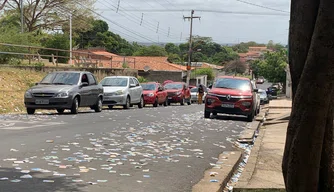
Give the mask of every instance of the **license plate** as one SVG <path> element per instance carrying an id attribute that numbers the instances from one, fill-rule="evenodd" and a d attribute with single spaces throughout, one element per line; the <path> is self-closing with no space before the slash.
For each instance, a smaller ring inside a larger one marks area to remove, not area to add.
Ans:
<path id="1" fill-rule="evenodd" d="M 234 108 L 234 104 L 225 104 L 227 103 L 223 104 L 222 103 L 222 107 L 227 108 Z"/>
<path id="2" fill-rule="evenodd" d="M 172 99 L 172 97 L 168 97 L 168 99 Z"/>
<path id="3" fill-rule="evenodd" d="M 36 99 L 35 102 L 35 104 L 49 104 L 49 100 L 45 99 Z"/>

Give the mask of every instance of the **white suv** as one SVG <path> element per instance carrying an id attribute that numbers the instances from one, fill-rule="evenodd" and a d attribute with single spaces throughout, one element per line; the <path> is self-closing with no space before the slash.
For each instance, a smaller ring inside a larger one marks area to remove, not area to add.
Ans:
<path id="1" fill-rule="evenodd" d="M 144 104 L 143 91 L 142 87 L 139 82 L 137 78 L 130 76 L 108 76 L 101 80 L 100 84 L 102 85 L 104 92 L 104 96 L 103 105 L 107 105 L 110 109 L 114 106 L 123 106 L 126 110 L 134 105 L 138 105 L 138 108 L 142 108 Z"/>

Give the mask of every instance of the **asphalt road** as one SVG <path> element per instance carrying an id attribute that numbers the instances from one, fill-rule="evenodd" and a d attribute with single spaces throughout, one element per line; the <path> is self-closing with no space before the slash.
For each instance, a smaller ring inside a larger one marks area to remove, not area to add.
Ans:
<path id="1" fill-rule="evenodd" d="M 222 116 L 217 119 L 203 119 L 203 105 L 192 105 L 190 106 L 173 106 L 165 107 L 123 110 L 117 109 L 95 113 L 88 110 L 77 115 L 64 114 L 60 115 L 50 113 L 31 115 L 12 115 L 0 116 L 0 127 L 1 131 L 0 140 L 0 185 L 1 191 L 43 192 L 50 191 L 99 191 L 135 192 L 140 191 L 151 192 L 180 192 L 191 191 L 191 187 L 201 179 L 205 170 L 211 167 L 210 163 L 216 163 L 218 155 L 223 152 L 233 150 L 232 143 L 237 136 L 248 124 L 243 119 Z"/>

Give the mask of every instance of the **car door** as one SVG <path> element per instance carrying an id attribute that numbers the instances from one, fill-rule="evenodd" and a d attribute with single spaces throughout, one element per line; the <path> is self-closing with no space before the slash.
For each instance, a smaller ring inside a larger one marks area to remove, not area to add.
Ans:
<path id="1" fill-rule="evenodd" d="M 136 96 L 137 102 L 140 102 L 141 97 L 142 93 L 142 88 L 139 82 L 136 78 L 133 78 L 133 80 L 136 85 Z"/>
<path id="2" fill-rule="evenodd" d="M 97 83 L 98 84 L 94 76 L 90 73 L 88 75 L 89 86 L 90 90 L 89 101 L 88 105 L 91 105 L 89 106 L 96 104 L 98 96 L 99 96 L 99 91 L 98 87 Z"/>
<path id="3" fill-rule="evenodd" d="M 139 101 L 135 100 L 137 99 L 136 96 L 136 86 L 132 87 L 130 85 L 135 85 L 135 83 L 133 79 L 134 78 L 129 78 L 129 93 L 131 99 L 131 103 L 135 103 Z"/>
<path id="4" fill-rule="evenodd" d="M 88 79 L 88 75 L 86 73 L 82 73 L 80 81 L 79 93 L 80 95 L 80 104 L 78 105 L 83 106 L 88 106 L 89 104 L 90 96 L 91 92 L 90 94 L 90 88 Z M 82 85 L 82 83 L 87 83 L 87 85 Z"/>
<path id="5" fill-rule="evenodd" d="M 162 88 L 160 84 L 156 84 L 156 89 L 158 100 L 159 103 L 163 103 L 164 101 Z"/>

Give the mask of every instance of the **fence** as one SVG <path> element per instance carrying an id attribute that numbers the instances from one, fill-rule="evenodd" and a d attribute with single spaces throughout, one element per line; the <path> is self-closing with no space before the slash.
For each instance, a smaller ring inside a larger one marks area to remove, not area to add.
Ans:
<path id="1" fill-rule="evenodd" d="M 8 64 L 12 58 L 20 59 L 21 61 L 28 60 L 28 65 L 32 65 L 32 62 L 36 62 L 50 63 L 55 66 L 58 67 L 59 64 L 64 64 L 70 66 L 74 66 L 88 68 L 100 68 L 98 67 L 107 68 L 135 68 L 136 63 L 135 58 L 128 57 L 115 55 L 107 52 L 100 54 L 93 53 L 88 50 L 84 50 L 80 51 L 74 50 L 73 51 L 61 49 L 49 48 L 34 46 L 18 45 L 14 44 L 0 43 L 0 62 Z M 72 54 L 72 57 L 69 56 Z M 44 60 L 47 59 L 47 61 Z"/>

